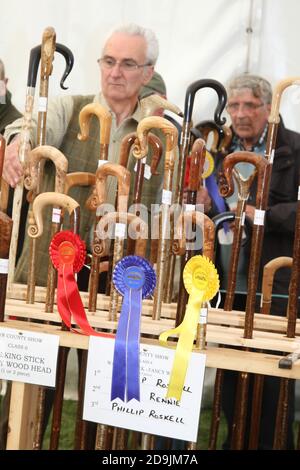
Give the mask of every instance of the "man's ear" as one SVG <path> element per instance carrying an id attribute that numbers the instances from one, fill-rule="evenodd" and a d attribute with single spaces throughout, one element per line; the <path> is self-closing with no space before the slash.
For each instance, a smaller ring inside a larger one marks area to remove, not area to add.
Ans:
<path id="1" fill-rule="evenodd" d="M 143 85 L 145 85 L 152 79 L 154 72 L 154 66 L 147 66 L 146 68 L 145 66 L 143 77 Z"/>

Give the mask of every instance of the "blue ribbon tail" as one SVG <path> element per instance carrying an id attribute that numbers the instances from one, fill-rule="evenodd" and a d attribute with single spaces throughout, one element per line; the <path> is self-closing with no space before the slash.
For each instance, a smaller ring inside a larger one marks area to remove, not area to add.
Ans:
<path id="1" fill-rule="evenodd" d="M 114 355 L 113 360 L 112 383 L 111 388 L 111 400 L 118 398 L 125 402 L 126 376 L 126 359 L 127 337 L 128 326 L 129 316 L 129 292 L 126 290 L 123 300 L 118 327 L 115 340 Z"/>
<path id="2" fill-rule="evenodd" d="M 139 358 L 140 350 L 140 324 L 142 304 L 142 289 L 131 289 L 131 302 L 129 315 L 127 353 L 127 400 L 135 399 L 140 401 L 140 362 Z"/>
<path id="3" fill-rule="evenodd" d="M 206 178 L 205 181 L 206 187 L 210 196 L 214 202 L 215 205 L 218 211 L 218 213 L 226 212 L 227 210 L 225 202 L 223 198 L 219 193 L 219 190 L 214 176 L 213 174 Z M 227 222 L 223 222 L 223 226 L 225 233 L 229 232 L 229 226 Z"/>

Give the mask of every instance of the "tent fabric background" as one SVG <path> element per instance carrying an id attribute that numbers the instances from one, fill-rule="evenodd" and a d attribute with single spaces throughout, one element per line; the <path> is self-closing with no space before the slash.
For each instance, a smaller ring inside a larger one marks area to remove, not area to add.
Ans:
<path id="1" fill-rule="evenodd" d="M 58 42 L 66 44 L 73 52 L 75 57 L 75 66 L 67 81 L 69 94 L 89 94 L 99 90 L 99 71 L 96 59 L 101 55 L 101 46 L 108 32 L 116 25 L 126 22 L 135 22 L 151 28 L 156 32 L 160 45 L 160 53 L 157 68 L 166 81 L 169 99 L 180 106 L 184 105 L 185 90 L 190 83 L 201 78 L 214 78 L 225 84 L 233 74 L 247 71 L 262 74 L 274 84 L 280 79 L 293 75 L 300 75 L 300 68 L 296 59 L 298 43 L 297 39 L 300 4 L 297 0 L 212 0 L 112 0 L 44 0 L 40 3 L 36 0 L 12 0 L 8 3 L 0 0 L 1 30 L 0 57 L 5 61 L 10 89 L 16 104 L 23 112 L 30 49 L 41 42 L 43 29 L 47 26 L 55 27 Z M 286 123 L 293 128 L 300 130 L 299 113 L 300 90 L 291 89 L 283 101 L 282 108 Z M 215 92 L 208 90 L 196 94 L 194 122 L 212 117 L 216 99 Z M 56 53 L 53 74 L 50 81 L 49 96 L 63 93 L 59 88 L 59 81 L 64 68 L 63 58 Z"/>

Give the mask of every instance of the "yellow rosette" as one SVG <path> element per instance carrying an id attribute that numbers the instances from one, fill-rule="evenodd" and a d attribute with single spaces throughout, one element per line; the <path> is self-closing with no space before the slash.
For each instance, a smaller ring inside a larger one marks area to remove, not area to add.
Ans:
<path id="1" fill-rule="evenodd" d="M 214 159 L 210 152 L 206 150 L 205 158 L 204 163 L 203 172 L 201 176 L 202 179 L 206 179 L 207 178 L 213 173 L 214 167 Z"/>
<path id="2" fill-rule="evenodd" d="M 167 346 L 167 341 L 169 336 L 177 335 L 179 336 L 172 370 L 167 393 L 167 398 L 173 397 L 180 401 L 182 393 L 190 355 L 192 351 L 194 341 L 201 307 L 202 303 L 208 301 L 214 297 L 219 289 L 219 277 L 216 269 L 213 263 L 206 257 L 198 255 L 191 258 L 187 263 L 183 272 L 183 279 L 186 290 L 189 294 L 189 298 L 184 318 L 181 324 L 177 327 L 160 334 L 159 341 L 163 346 Z"/>

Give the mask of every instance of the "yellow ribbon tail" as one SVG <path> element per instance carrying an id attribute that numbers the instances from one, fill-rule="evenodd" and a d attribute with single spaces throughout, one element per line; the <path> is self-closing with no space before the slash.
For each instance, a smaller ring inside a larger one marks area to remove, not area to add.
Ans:
<path id="1" fill-rule="evenodd" d="M 180 329 L 180 336 L 178 341 L 174 360 L 167 393 L 167 398 L 173 397 L 178 400 L 180 400 L 182 395 L 183 390 L 190 356 L 192 350 L 196 332 L 197 330 L 197 325 L 204 293 L 198 291 L 196 295 L 190 295 L 185 316 L 182 324 L 174 330 Z"/>

